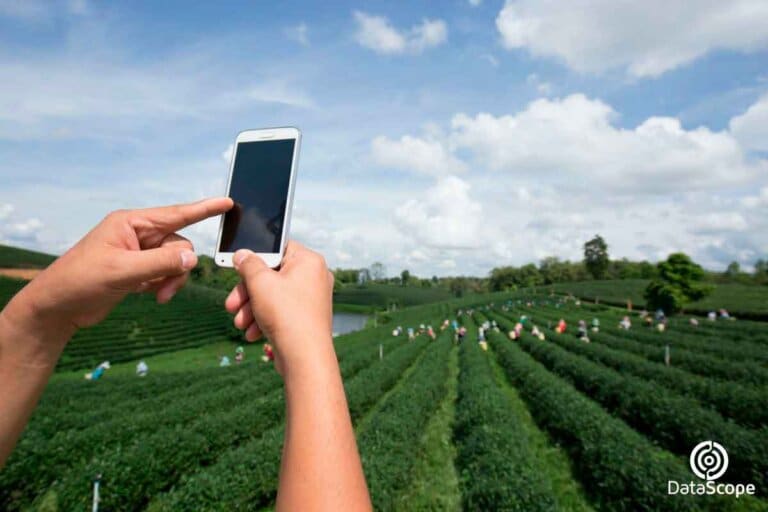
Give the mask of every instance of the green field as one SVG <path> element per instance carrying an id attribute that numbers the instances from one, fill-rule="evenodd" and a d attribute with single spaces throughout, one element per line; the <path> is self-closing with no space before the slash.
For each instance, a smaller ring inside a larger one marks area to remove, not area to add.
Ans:
<path id="1" fill-rule="evenodd" d="M 400 308 L 448 300 L 453 297 L 449 290 L 435 287 L 425 288 L 413 286 L 402 286 L 383 284 L 369 283 L 362 286 L 348 285 L 334 293 L 334 303 L 338 310 L 353 311 L 360 311 L 380 309 L 386 309 L 393 305 Z"/>
<path id="2" fill-rule="evenodd" d="M 0 268 L 45 268 L 57 258 L 51 255 L 29 250 L 0 245 Z"/>
<path id="3" fill-rule="evenodd" d="M 566 303 L 560 297 L 495 294 L 408 308 L 390 315 L 391 323 L 336 338 L 336 345 L 366 475 L 376 510 L 768 510 L 762 498 L 666 497 L 667 480 L 694 480 L 687 463 L 688 452 L 701 440 L 715 439 L 729 450 L 730 466 L 722 481 L 756 483 L 764 498 L 768 477 L 768 325 L 744 320 L 705 322 L 695 329 L 684 317 L 672 319 L 665 333 L 640 326 L 639 318 L 628 332 L 616 327 L 624 311 L 602 305 Z M 134 376 L 135 360 L 115 365 L 100 382 L 85 382 L 81 372 L 59 372 L 48 387 L 22 439 L 0 476 L 1 510 L 83 510 L 90 504 L 92 476 L 102 474 L 103 510 L 260 510 L 274 505 L 283 431 L 284 406 L 281 381 L 270 366 L 259 361 L 260 345 L 246 346 L 246 363 L 228 368 L 216 367 L 217 356 L 233 352 L 234 344 L 223 336 L 200 347 L 147 357 L 151 373 L 143 379 Z M 449 330 L 431 342 L 421 335 L 414 343 L 391 335 L 392 325 L 438 324 L 469 304 L 484 304 L 472 314 L 457 317 L 470 329 L 467 341 L 457 347 Z M 142 313 L 148 318 L 183 310 L 193 302 L 206 309 L 211 291 L 192 289 L 182 302 L 163 307 L 137 302 L 121 313 Z M 546 342 L 526 334 L 514 343 L 504 334 L 524 313 L 546 333 Z M 578 340 L 573 329 L 578 319 L 600 318 L 602 328 L 588 344 Z M 485 353 L 476 342 L 477 325 L 486 319 L 496 319 L 503 331 L 489 335 L 490 349 Z M 184 341 L 194 338 L 183 325 L 168 330 Z M 560 336 L 550 328 L 563 317 L 571 326 Z M 671 366 L 664 365 L 664 345 L 671 346 Z"/>
<path id="4" fill-rule="evenodd" d="M 376 315 L 379 326 L 336 338 L 337 352 L 368 483 L 376 510 L 519 510 L 523 511 L 664 510 L 768 510 L 768 324 L 743 319 L 689 324 L 689 316 L 672 317 L 665 333 L 644 326 L 635 313 L 630 331 L 617 328 L 624 314 L 627 297 L 640 309 L 645 281 L 596 281 L 543 287 L 538 290 L 452 298 L 444 289 L 376 285 L 343 288 L 335 297 L 337 309 L 375 310 L 398 304 L 397 310 Z M 281 378 L 260 359 L 261 344 L 246 345 L 246 362 L 226 368 L 217 367 L 219 358 L 244 342 L 222 306 L 225 291 L 190 285 L 166 305 L 157 305 L 152 296 L 130 295 L 102 324 L 79 332 L 65 350 L 62 360 L 17 448 L 0 474 L 0 511 L 64 511 L 85 509 L 90 505 L 92 476 L 102 474 L 101 510 L 264 510 L 274 506 L 283 432 L 284 408 Z M 691 448 L 709 438 L 727 448 L 731 463 L 721 482 L 755 482 L 759 498 L 666 496 L 667 481 L 695 481 L 687 463 Z M 720 285 L 713 296 L 692 310 L 726 307 L 738 316 L 765 313 L 764 287 Z M 456 318 L 470 330 L 467 341 L 457 346 L 448 330 L 433 342 L 420 335 L 414 343 L 390 334 L 394 326 L 440 325 L 445 318 Z M 527 333 L 512 343 L 505 334 L 524 315 L 543 330 L 545 342 Z M 601 331 L 589 333 L 591 343 L 580 341 L 574 332 L 578 320 L 600 319 Z M 488 352 L 476 343 L 478 324 L 495 319 L 501 330 L 490 334 Z M 83 372 L 108 359 L 115 365 L 97 383 L 83 380 Z M 0 277 L 0 307 L 25 284 L 21 281 Z M 146 359 L 151 371 L 145 379 L 134 376 L 138 359 Z M 570 325 L 563 335 L 552 330 L 561 317 Z M 562 296 L 568 292 L 588 300 L 578 305 Z M 667 346 L 671 364 L 664 364 Z"/>
<path id="5" fill-rule="evenodd" d="M 709 311 L 724 308 L 736 316 L 748 317 L 756 319 L 768 319 L 768 286 L 736 284 L 718 284 L 711 295 L 700 301 L 692 303 L 686 306 L 686 311 L 698 314 L 705 314 Z M 622 280 L 589 281 L 572 283 L 559 283 L 542 287 L 542 291 L 552 289 L 561 293 L 570 293 L 575 296 L 590 300 L 596 299 L 604 303 L 622 306 L 626 305 L 627 300 L 631 300 L 634 306 L 643 307 L 644 303 L 643 292 L 649 281 L 640 279 Z"/>

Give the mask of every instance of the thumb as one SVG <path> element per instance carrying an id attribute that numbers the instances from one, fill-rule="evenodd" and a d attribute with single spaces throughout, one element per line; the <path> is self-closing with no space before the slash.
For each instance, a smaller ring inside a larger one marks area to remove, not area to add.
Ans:
<path id="1" fill-rule="evenodd" d="M 233 263 L 236 270 L 240 275 L 247 288 L 250 280 L 257 274 L 265 270 L 271 270 L 261 258 L 251 251 L 246 249 L 241 249 L 236 252 L 233 257 Z"/>
<path id="2" fill-rule="evenodd" d="M 124 271 L 122 280 L 136 284 L 155 279 L 180 275 L 192 269 L 197 263 L 197 257 L 194 252 L 186 248 L 181 248 L 177 246 L 170 245 L 153 249 L 137 251 L 131 251 L 126 263 L 122 267 Z"/>

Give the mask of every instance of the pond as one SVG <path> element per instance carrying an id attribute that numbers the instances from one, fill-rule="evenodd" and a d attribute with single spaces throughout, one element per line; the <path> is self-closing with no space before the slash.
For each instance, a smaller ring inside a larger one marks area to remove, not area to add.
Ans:
<path id="1" fill-rule="evenodd" d="M 356 313 L 338 312 L 334 312 L 333 317 L 333 335 L 335 336 L 348 333 L 362 329 L 365 325 L 368 318 L 368 315 Z"/>

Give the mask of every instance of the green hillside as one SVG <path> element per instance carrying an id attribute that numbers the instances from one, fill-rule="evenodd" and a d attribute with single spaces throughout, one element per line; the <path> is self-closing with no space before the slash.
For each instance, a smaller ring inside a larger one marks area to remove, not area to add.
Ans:
<path id="1" fill-rule="evenodd" d="M 226 293 L 189 284 L 177 294 L 169 304 L 158 305 L 153 295 L 143 294 L 129 295 L 103 322 L 93 327 L 80 330 L 67 346 L 58 365 L 58 369 L 90 368 L 103 361 L 117 362 L 133 360 L 155 354 L 183 349 L 229 339 L 241 339 L 241 334 L 233 327 L 231 317 L 222 306 Z M 26 282 L 0 276 L 0 308 L 17 292 Z"/>
<path id="2" fill-rule="evenodd" d="M 7 246 L 0 245 L 0 268 L 45 268 L 56 259 L 56 256 L 34 251 Z"/>
<path id="3" fill-rule="evenodd" d="M 370 309 L 384 309 L 393 304 L 400 308 L 448 300 L 454 297 L 447 289 L 434 287 L 424 288 L 413 286 L 402 286 L 383 284 L 369 283 L 362 286 L 348 285 L 334 292 L 334 304 L 344 308 L 349 305 L 353 305 Z"/>
<path id="4" fill-rule="evenodd" d="M 698 314 L 705 314 L 709 311 L 724 308 L 733 314 L 756 319 L 768 319 L 768 286 L 733 284 L 716 284 L 712 294 L 704 300 L 692 303 L 686 307 L 686 311 Z M 578 297 L 589 300 L 599 299 L 603 303 L 624 306 L 627 300 L 631 300 L 634 306 L 643 307 L 645 303 L 643 296 L 643 292 L 649 281 L 640 279 L 632 280 L 617 280 L 589 281 L 570 283 L 558 283 L 541 289 L 551 289 L 563 293 L 570 293 Z"/>

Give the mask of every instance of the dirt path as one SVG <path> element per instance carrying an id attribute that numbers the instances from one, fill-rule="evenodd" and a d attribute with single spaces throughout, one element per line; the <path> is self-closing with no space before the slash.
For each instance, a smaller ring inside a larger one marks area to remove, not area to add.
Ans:
<path id="1" fill-rule="evenodd" d="M 6 268 L 0 268 L 0 275 L 19 279 L 30 280 L 40 273 L 42 269 L 28 269 Z"/>

